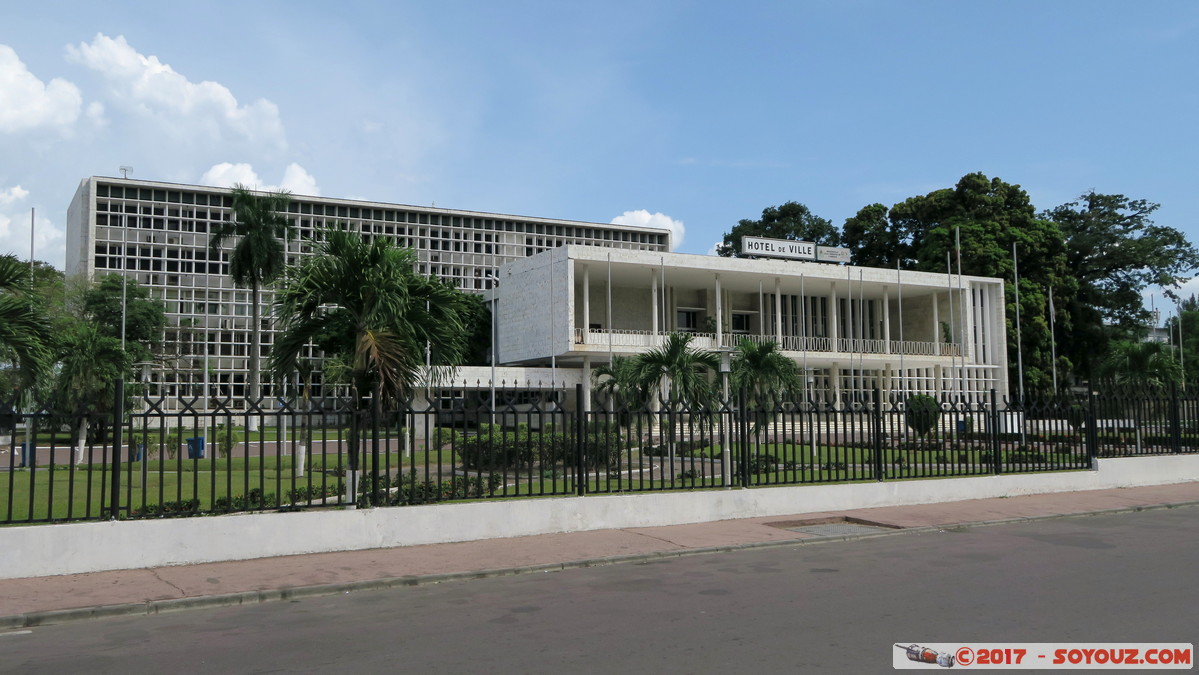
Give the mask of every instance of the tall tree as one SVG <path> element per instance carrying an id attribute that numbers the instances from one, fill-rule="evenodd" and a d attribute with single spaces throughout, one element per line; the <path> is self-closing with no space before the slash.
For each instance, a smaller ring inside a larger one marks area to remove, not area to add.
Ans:
<path id="1" fill-rule="evenodd" d="M 836 246 L 840 241 L 840 234 L 837 228 L 828 220 L 815 215 L 803 204 L 794 201 L 790 201 L 780 206 L 772 206 L 764 209 L 759 220 L 742 219 L 723 238 L 723 243 L 717 246 L 717 254 L 726 257 L 742 257 L 741 240 L 743 236 L 749 236 L 800 241 L 808 241 L 827 246 Z"/>
<path id="2" fill-rule="evenodd" d="M 1079 365 L 1082 377 L 1089 377 L 1103 357 L 1109 339 L 1128 339 L 1140 334 L 1149 318 L 1143 302 L 1144 291 L 1151 285 L 1163 286 L 1169 296 L 1199 265 L 1199 252 L 1178 230 L 1154 224 L 1150 217 L 1158 208 L 1156 204 L 1119 195 L 1107 195 L 1089 191 L 1076 200 L 1044 212 L 1041 216 L 1058 224 L 1065 236 L 1070 274 L 1077 281 L 1077 290 L 1068 306 L 1073 326 L 1065 346 Z"/>
<path id="3" fill-rule="evenodd" d="M 888 220 L 888 209 L 883 204 L 875 203 L 862 208 L 844 223 L 841 238 L 842 244 L 850 249 L 851 261 L 854 265 L 888 268 L 894 268 L 899 261 L 910 258 L 908 251 L 910 245 L 901 239 L 905 235 Z"/>
<path id="4" fill-rule="evenodd" d="M 110 413 L 114 408 L 117 381 L 128 377 L 133 363 L 128 350 L 122 348 L 120 338 L 109 336 L 100 324 L 86 320 L 76 322 L 60 336 L 58 344 L 60 368 L 57 379 L 53 407 L 66 417 L 74 420 L 73 435 L 78 461 L 82 460 L 85 445 L 89 440 L 90 421 L 98 413 Z"/>
<path id="5" fill-rule="evenodd" d="M 646 400 L 656 400 L 665 406 L 668 413 L 665 422 L 668 452 L 672 474 L 675 454 L 676 437 L 679 432 L 678 415 L 699 415 L 713 399 L 714 391 L 713 375 L 719 368 L 720 356 L 714 352 L 694 348 L 691 344 L 692 336 L 684 333 L 671 333 L 664 343 L 634 357 L 633 379 L 638 383 L 638 390 Z"/>
<path id="6" fill-rule="evenodd" d="M 962 274 L 1004 278 L 1006 282 L 1010 381 L 1017 381 L 1018 354 L 1023 354 L 1025 383 L 1033 389 L 1050 386 L 1053 366 L 1048 289 L 1053 286 L 1056 329 L 1061 333 L 1069 330 L 1071 316 L 1063 308 L 1069 303 L 1058 300 L 1073 297 L 1075 282 L 1068 272 L 1064 235 L 1054 222 L 1039 217 L 1022 187 L 974 172 L 961 178 L 955 186 L 910 198 L 893 206 L 883 219 L 880 205 L 867 206 L 846 223 L 846 244 L 860 248 L 853 253 L 857 264 L 902 268 L 942 273 L 959 271 L 957 241 L 961 241 L 960 266 Z M 1020 280 L 1019 299 L 1022 324 L 1018 332 L 1014 321 L 1017 295 L 1012 245 L 1017 247 Z M 1071 366 L 1067 357 L 1059 355 L 1058 370 L 1066 373 Z M 1017 332 L 1022 339 L 1017 350 Z"/>
<path id="7" fill-rule="evenodd" d="M 376 416 L 381 416 L 386 401 L 409 396 L 422 375 L 428 344 L 433 365 L 459 365 L 468 348 L 465 322 L 471 310 L 470 301 L 454 286 L 438 278 L 420 276 L 415 270 L 416 256 L 411 250 L 394 247 L 382 237 L 368 242 L 356 234 L 339 230 L 326 230 L 315 254 L 302 260 L 291 273 L 290 283 L 276 295 L 276 313 L 282 325 L 271 354 L 270 369 L 279 378 L 295 373 L 305 345 L 311 343 L 348 364 L 352 400 L 357 411 L 364 412 L 369 402 Z M 359 437 L 355 426 L 351 427 L 350 470 L 358 471 Z"/>
<path id="8" fill-rule="evenodd" d="M 256 193 L 239 184 L 234 186 L 232 193 L 233 218 L 214 227 L 210 241 L 210 250 L 219 255 L 223 242 L 235 236 L 239 238 L 230 256 L 230 275 L 235 284 L 251 289 L 251 318 L 249 370 L 249 398 L 256 403 L 260 397 L 260 356 L 261 348 L 260 291 L 263 286 L 273 283 L 284 271 L 287 261 L 285 242 L 291 228 L 286 212 L 290 201 L 290 193 L 285 191 L 270 193 Z M 256 429 L 257 416 L 248 415 L 247 427 L 250 431 Z"/>
<path id="9" fill-rule="evenodd" d="M 77 319 L 93 323 L 103 335 L 120 340 L 123 325 L 127 349 L 132 362 L 152 360 L 161 346 L 166 320 L 166 307 L 162 301 L 151 297 L 149 290 L 143 287 L 134 279 L 127 279 L 118 274 L 110 274 L 101 278 L 93 285 L 79 290 L 80 296 L 70 304 L 77 304 Z"/>

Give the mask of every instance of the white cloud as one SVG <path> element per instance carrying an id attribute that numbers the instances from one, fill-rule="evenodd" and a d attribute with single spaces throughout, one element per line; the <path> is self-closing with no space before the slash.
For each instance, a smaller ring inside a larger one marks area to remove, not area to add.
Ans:
<path id="1" fill-rule="evenodd" d="M 723 240 L 719 240 L 721 241 L 714 242 L 707 252 L 707 255 L 712 256 L 718 255 L 718 248 L 723 245 Z"/>
<path id="2" fill-rule="evenodd" d="M 29 192 L 18 185 L 11 188 L 0 190 L 0 206 L 6 206 L 27 196 Z"/>
<path id="3" fill-rule="evenodd" d="M 320 194 L 315 178 L 297 163 L 291 163 L 286 169 L 280 185 L 266 185 L 249 163 L 234 164 L 225 162 L 212 166 L 200 179 L 200 184 L 224 187 L 231 187 L 237 183 L 256 190 L 269 191 L 286 190 L 295 194 L 316 196 Z"/>
<path id="4" fill-rule="evenodd" d="M 262 98 L 248 105 L 240 105 L 229 89 L 219 83 L 208 81 L 193 83 L 154 56 L 144 56 L 129 45 L 122 35 L 114 39 L 98 33 L 91 43 L 67 46 L 67 58 L 100 74 L 109 86 L 113 104 L 160 121 L 182 134 L 202 136 L 212 140 L 242 140 L 269 144 L 281 149 L 288 145 L 276 105 Z"/>
<path id="5" fill-rule="evenodd" d="M 670 229 L 671 233 L 671 250 L 677 250 L 681 245 L 684 239 L 685 231 L 684 223 L 659 212 L 651 214 L 645 209 L 627 211 L 610 221 L 613 224 L 619 224 Z"/>
<path id="6" fill-rule="evenodd" d="M 11 47 L 0 44 L 0 133 L 15 133 L 43 127 L 69 130 L 79 116 L 82 104 L 80 90 L 72 83 L 57 77 L 46 84 L 30 72 Z"/>
<path id="7" fill-rule="evenodd" d="M 317 185 L 315 178 L 302 167 L 296 163 L 290 163 L 285 171 L 281 187 L 295 194 L 317 196 L 321 193 Z"/>
<path id="8" fill-rule="evenodd" d="M 30 238 L 30 216 L 28 212 L 0 211 L 0 253 L 11 253 L 21 259 L 25 259 L 29 256 Z M 65 263 L 65 232 L 49 219 L 37 214 L 34 238 L 34 254 L 37 259 L 45 261 L 61 269 Z M 0 207 L 9 206 L 27 196 L 29 192 L 18 187 L 0 190 Z"/>

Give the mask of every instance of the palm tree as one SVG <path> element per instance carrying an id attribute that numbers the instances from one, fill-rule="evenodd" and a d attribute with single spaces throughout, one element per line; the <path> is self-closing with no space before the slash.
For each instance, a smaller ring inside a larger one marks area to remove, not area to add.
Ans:
<path id="1" fill-rule="evenodd" d="M 20 385 L 29 385 L 46 372 L 50 364 L 51 329 L 46 316 L 40 312 L 27 287 L 29 267 L 11 255 L 2 255 L 0 259 L 0 363 L 10 363 L 18 368 Z"/>
<path id="2" fill-rule="evenodd" d="M 380 419 L 385 401 L 409 397 L 421 377 L 428 347 L 433 365 L 456 365 L 468 348 L 464 319 L 469 307 L 463 293 L 440 279 L 421 276 L 415 270 L 416 256 L 411 250 L 393 247 L 383 237 L 365 242 L 359 235 L 339 230 L 325 231 L 317 254 L 302 261 L 293 271 L 289 285 L 276 296 L 276 313 L 282 325 L 271 354 L 270 369 L 279 378 L 294 371 L 305 346 L 311 343 L 348 364 L 351 395 L 357 419 L 367 408 L 367 396 L 375 419 Z M 359 436 L 356 424 L 351 426 L 349 470 L 358 471 Z"/>
<path id="3" fill-rule="evenodd" d="M 798 391 L 803 383 L 802 375 L 796 363 L 782 354 L 774 341 L 758 343 L 744 338 L 738 345 L 733 358 L 730 380 L 732 391 L 746 393 L 748 408 L 762 413 L 755 416 L 753 432 L 757 436 L 765 426 L 769 416 L 768 411 L 774 409 L 784 393 Z"/>
<path id="4" fill-rule="evenodd" d="M 715 392 L 711 375 L 719 369 L 720 355 L 710 351 L 693 349 L 691 345 L 692 335 L 673 332 L 660 346 L 634 357 L 634 381 L 638 383 L 638 389 L 647 400 L 657 396 L 659 402 L 667 407 L 667 443 L 672 476 L 674 457 L 675 437 L 677 425 L 673 424 L 675 414 L 684 413 L 697 414 L 711 401 Z"/>
<path id="5" fill-rule="evenodd" d="M 635 381 L 647 396 L 656 396 L 665 404 L 673 409 L 683 406 L 695 406 L 709 403 L 714 392 L 710 375 L 719 369 L 719 355 L 713 352 L 691 348 L 692 336 L 684 333 L 672 333 L 663 344 L 635 357 Z"/>
<path id="6" fill-rule="evenodd" d="M 1183 373 L 1175 348 L 1160 342 L 1121 341 L 1113 343 L 1107 357 L 1101 366 L 1100 372 L 1103 377 L 1110 378 L 1120 384 L 1139 385 L 1155 388 L 1162 388 L 1181 381 Z"/>
<path id="7" fill-rule="evenodd" d="M 234 186 L 232 193 L 233 218 L 214 227 L 210 240 L 210 250 L 218 255 L 225 240 L 235 236 L 240 237 L 230 256 L 230 275 L 236 286 L 251 289 L 251 320 L 249 372 L 249 399 L 256 405 L 260 395 L 260 291 L 262 286 L 270 284 L 284 272 L 287 262 L 284 242 L 292 226 L 285 215 L 290 201 L 290 193 L 285 191 L 263 194 L 253 192 L 239 184 Z M 257 427 L 257 416 L 247 415 L 247 429 L 253 432 Z"/>

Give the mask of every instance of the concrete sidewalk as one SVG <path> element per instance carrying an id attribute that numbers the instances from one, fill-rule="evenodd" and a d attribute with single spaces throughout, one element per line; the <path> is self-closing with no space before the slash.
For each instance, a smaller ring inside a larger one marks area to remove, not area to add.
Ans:
<path id="1" fill-rule="evenodd" d="M 964 525 L 992 524 L 1012 521 L 1199 505 L 1199 482 L 1171 485 L 1035 495 L 934 504 L 850 510 L 657 527 L 591 531 L 466 542 L 296 556 L 0 581 L 0 629 L 11 629 L 108 616 L 155 613 L 193 608 L 223 606 L 443 581 L 606 564 L 659 557 L 708 553 L 763 546 L 795 545 L 831 539 L 790 530 L 798 522 L 854 520 L 910 532 Z M 832 540 L 855 538 L 863 535 L 831 536 Z"/>

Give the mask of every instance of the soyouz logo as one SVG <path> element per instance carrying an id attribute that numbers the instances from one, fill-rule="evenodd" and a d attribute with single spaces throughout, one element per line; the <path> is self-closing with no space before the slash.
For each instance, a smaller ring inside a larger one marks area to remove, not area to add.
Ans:
<path id="1" fill-rule="evenodd" d="M 893 667 L 897 669 L 953 668 L 1061 670 L 1082 669 L 1175 669 L 1190 670 L 1193 665 L 1193 644 L 1189 643 L 893 643 Z"/>

